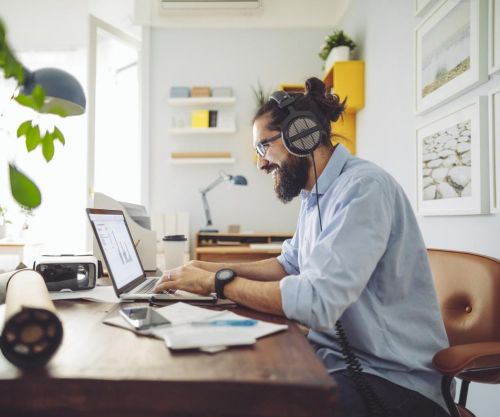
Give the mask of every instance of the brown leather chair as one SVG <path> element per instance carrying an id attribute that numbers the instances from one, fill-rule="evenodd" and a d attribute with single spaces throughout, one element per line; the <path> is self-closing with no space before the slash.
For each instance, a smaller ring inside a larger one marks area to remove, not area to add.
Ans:
<path id="1" fill-rule="evenodd" d="M 495 384 L 500 383 L 500 260 L 475 254 L 448 250 L 428 249 L 428 253 L 442 315 L 451 347 L 440 351 L 433 357 L 433 365 L 443 374 L 442 392 L 452 417 L 469 417 L 475 415 L 465 408 L 469 383 L 476 382 Z M 455 403 L 450 391 L 451 384 L 455 377 L 461 379 L 460 395 L 458 404 Z"/>

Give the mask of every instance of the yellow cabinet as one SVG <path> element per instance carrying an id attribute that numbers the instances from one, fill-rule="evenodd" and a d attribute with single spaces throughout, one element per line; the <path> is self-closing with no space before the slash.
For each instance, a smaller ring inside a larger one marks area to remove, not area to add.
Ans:
<path id="1" fill-rule="evenodd" d="M 352 154 L 356 154 L 356 113 L 364 107 L 364 61 L 342 61 L 335 63 L 331 69 L 327 72 L 323 80 L 326 84 L 327 88 L 339 96 L 341 100 L 347 99 L 346 104 L 346 111 L 341 119 L 332 124 L 332 133 L 339 136 L 333 138 L 334 143 L 340 142 L 349 149 Z"/>

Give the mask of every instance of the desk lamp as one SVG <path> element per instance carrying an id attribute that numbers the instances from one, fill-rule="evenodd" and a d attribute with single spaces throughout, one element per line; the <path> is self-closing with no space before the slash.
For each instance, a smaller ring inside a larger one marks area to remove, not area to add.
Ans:
<path id="1" fill-rule="evenodd" d="M 220 170 L 218 178 L 211 183 L 205 188 L 199 190 L 201 194 L 206 218 L 206 228 L 199 231 L 204 232 L 211 232 L 215 233 L 219 231 L 216 229 L 212 229 L 211 227 L 213 223 L 211 218 L 210 211 L 206 194 L 217 186 L 221 183 L 225 181 L 229 181 L 235 185 L 247 185 L 247 181 L 245 177 L 240 175 L 230 175 L 223 171 Z"/>
<path id="2" fill-rule="evenodd" d="M 86 106 L 86 101 L 83 89 L 77 79 L 68 73 L 59 69 L 53 68 L 44 68 L 33 71 L 28 70 L 23 67 L 24 73 L 24 80 L 20 94 L 30 95 L 37 84 L 43 87 L 45 94 L 45 102 L 40 112 L 43 113 L 52 108 L 60 108 L 64 110 L 66 116 L 80 115 L 84 113 Z"/>

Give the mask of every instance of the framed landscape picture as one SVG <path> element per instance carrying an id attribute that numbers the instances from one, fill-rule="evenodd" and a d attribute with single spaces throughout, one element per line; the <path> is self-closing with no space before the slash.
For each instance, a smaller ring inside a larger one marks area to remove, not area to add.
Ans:
<path id="1" fill-rule="evenodd" d="M 488 74 L 487 49 L 483 46 L 487 44 L 488 10 L 487 0 L 446 0 L 437 6 L 416 29 L 415 38 L 415 70 L 416 112 L 421 113 L 432 109 L 438 105 L 450 100 L 465 91 L 487 80 Z"/>
<path id="2" fill-rule="evenodd" d="M 489 212 L 488 161 L 487 108 L 487 98 L 483 96 L 458 108 L 447 114 L 418 128 L 416 133 L 417 139 L 417 171 L 418 213 L 424 215 L 450 215 L 481 214 Z"/>
<path id="3" fill-rule="evenodd" d="M 489 73 L 492 74 L 500 72 L 500 0 L 489 0 L 489 60 Z"/>
<path id="4" fill-rule="evenodd" d="M 414 14 L 417 16 L 422 17 L 426 13 L 435 5 L 440 1 L 443 1 L 441 0 L 414 0 Z"/>
<path id="5" fill-rule="evenodd" d="M 500 88 L 498 88 L 489 94 L 489 142 L 490 164 L 490 203 L 491 211 L 498 213 L 500 212 Z"/>

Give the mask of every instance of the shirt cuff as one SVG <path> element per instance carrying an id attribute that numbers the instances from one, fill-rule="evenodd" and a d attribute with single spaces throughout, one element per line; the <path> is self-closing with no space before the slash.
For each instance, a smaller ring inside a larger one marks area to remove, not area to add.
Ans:
<path id="1" fill-rule="evenodd" d="M 302 285 L 304 280 L 303 278 L 297 275 L 289 275 L 280 280 L 280 286 L 282 307 L 286 317 L 292 319 L 302 322 L 306 322 L 310 314 L 310 308 L 307 307 L 308 302 L 306 301 L 310 299 L 305 293 L 307 290 L 307 286 Z M 299 294 L 302 301 L 303 302 L 299 302 Z"/>
<path id="2" fill-rule="evenodd" d="M 292 263 L 286 259 L 286 255 L 282 254 L 280 255 L 276 258 L 287 274 L 291 275 L 298 274 L 299 274 L 299 270 Z"/>

